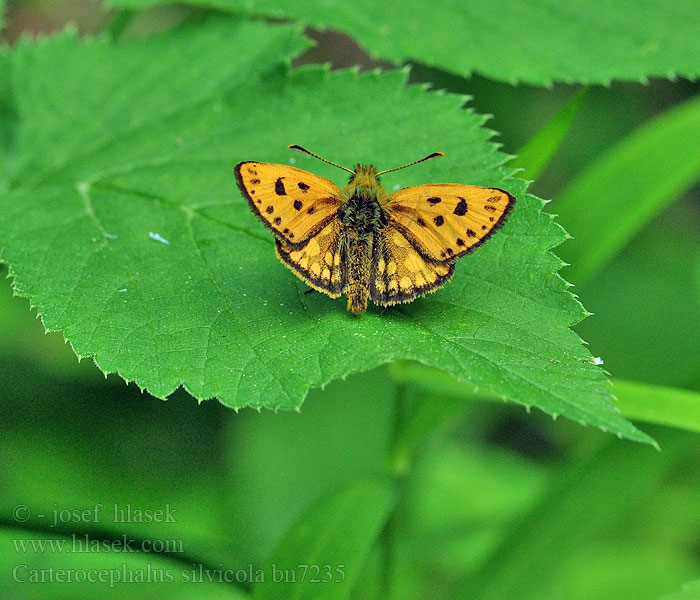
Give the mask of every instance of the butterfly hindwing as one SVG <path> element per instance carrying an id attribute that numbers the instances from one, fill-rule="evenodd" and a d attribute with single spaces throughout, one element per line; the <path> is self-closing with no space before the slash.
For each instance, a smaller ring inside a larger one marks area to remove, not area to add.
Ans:
<path id="1" fill-rule="evenodd" d="M 345 289 L 347 285 L 347 263 L 345 253 L 345 249 L 338 219 L 334 219 L 315 235 L 301 249 L 295 249 L 278 240 L 276 244 L 277 255 L 291 270 L 312 287 L 327 294 L 332 297 L 338 297 Z"/>
<path id="2" fill-rule="evenodd" d="M 335 218 L 339 205 L 339 188 L 332 182 L 324 178 L 291 166 L 250 161 L 239 163 L 235 168 L 236 181 L 254 213 L 282 243 L 291 248 L 299 248 Z"/>
<path id="3" fill-rule="evenodd" d="M 497 188 L 488 188 L 459 184 L 427 184 L 400 189 L 390 195 L 384 207 L 390 223 L 396 227 L 424 257 L 433 262 L 449 262 L 476 249 L 504 224 L 515 202 L 515 198 L 507 192 Z"/>
<path id="4" fill-rule="evenodd" d="M 369 291 L 371 299 L 377 304 L 388 305 L 409 301 L 421 295 L 437 289 L 450 279 L 454 270 L 454 264 L 436 264 L 425 260 L 400 231 L 389 225 L 375 235 L 374 251 L 371 265 Z"/>

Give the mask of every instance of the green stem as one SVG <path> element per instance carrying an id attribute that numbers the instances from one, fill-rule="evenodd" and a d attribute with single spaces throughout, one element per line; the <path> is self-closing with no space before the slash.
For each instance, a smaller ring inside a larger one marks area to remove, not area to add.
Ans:
<path id="1" fill-rule="evenodd" d="M 385 457 L 384 464 L 385 469 L 395 477 L 399 478 L 404 476 L 409 471 L 411 459 L 410 452 L 403 442 L 403 433 L 407 417 L 409 412 L 406 405 L 406 387 L 404 383 L 399 383 L 394 394 L 392 410 L 392 427 L 389 448 Z"/>
<path id="2" fill-rule="evenodd" d="M 383 565 L 382 576 L 382 588 L 384 592 L 383 596 L 387 598 L 391 596 L 392 582 L 392 577 L 396 531 L 396 521 L 399 508 L 402 503 L 405 480 L 411 465 L 411 456 L 402 440 L 408 410 L 406 404 L 406 385 L 398 382 L 393 399 L 392 412 L 392 425 L 389 448 L 385 457 L 384 464 L 385 469 L 394 477 L 397 485 L 397 501 L 382 531 L 380 538 Z"/>

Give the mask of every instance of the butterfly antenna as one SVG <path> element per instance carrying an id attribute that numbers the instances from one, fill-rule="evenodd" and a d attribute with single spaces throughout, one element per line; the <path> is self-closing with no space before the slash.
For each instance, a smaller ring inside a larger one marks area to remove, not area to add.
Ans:
<path id="1" fill-rule="evenodd" d="M 444 156 L 444 153 L 440 152 L 435 152 L 423 158 L 399 167 L 394 168 L 377 173 L 377 176 L 390 172 L 396 171 L 431 159 Z"/>
<path id="2" fill-rule="evenodd" d="M 355 172 L 347 168 L 341 166 L 328 160 L 321 157 L 296 144 L 288 145 L 288 148 L 296 150 L 305 153 L 318 159 L 348 172 L 355 175 Z"/>

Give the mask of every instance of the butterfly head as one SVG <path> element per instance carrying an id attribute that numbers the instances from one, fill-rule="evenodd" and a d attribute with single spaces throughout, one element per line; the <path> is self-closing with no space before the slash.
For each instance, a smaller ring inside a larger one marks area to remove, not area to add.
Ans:
<path id="1" fill-rule="evenodd" d="M 438 157 L 445 156 L 440 152 L 435 152 L 423 158 L 401 166 L 378 172 L 373 165 L 366 165 L 356 164 L 353 170 L 344 167 L 319 156 L 298 145 L 290 145 L 289 148 L 305 153 L 327 163 L 349 172 L 351 176 L 348 185 L 341 191 L 341 201 L 342 207 L 339 213 L 340 220 L 352 233 L 358 241 L 368 242 L 377 230 L 384 228 L 389 223 L 383 207 L 387 200 L 387 194 L 379 180 L 379 175 L 399 170 Z"/>
<path id="2" fill-rule="evenodd" d="M 353 169 L 353 173 L 350 178 L 349 183 L 361 187 L 374 188 L 380 183 L 377 175 L 377 171 L 374 165 L 366 165 L 356 164 Z"/>

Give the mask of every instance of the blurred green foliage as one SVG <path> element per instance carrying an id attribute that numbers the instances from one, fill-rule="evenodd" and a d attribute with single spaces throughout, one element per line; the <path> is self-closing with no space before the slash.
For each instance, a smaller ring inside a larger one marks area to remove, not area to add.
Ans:
<path id="1" fill-rule="evenodd" d="M 112 375 L 105 379 L 89 359 L 79 364 L 59 333 L 46 334 L 26 299 L 13 297 L 7 279 L 0 289 L 0 595 L 7 599 L 142 598 L 240 598 L 268 594 L 281 599 L 301 594 L 362 599 L 462 598 L 688 600 L 698 598 L 697 576 L 700 569 L 700 445 L 696 434 L 681 430 L 682 412 L 667 418 L 674 399 L 665 386 L 680 389 L 690 415 L 700 384 L 700 209 L 697 182 L 684 193 L 680 189 L 632 232 L 622 248 L 575 290 L 593 315 L 575 327 L 610 373 L 651 406 L 636 405 L 629 416 L 677 426 L 644 426 L 662 447 L 661 452 L 515 406 L 480 400 L 479 391 L 457 398 L 449 386 L 426 378 L 421 386 L 400 377 L 400 367 L 377 369 L 311 392 L 300 413 L 232 412 L 214 401 L 199 403 L 180 390 L 163 403 Z M 556 213 L 558 196 L 575 178 L 644 123 L 700 93 L 697 83 L 654 81 L 648 86 L 625 84 L 591 88 L 559 148 L 531 190 L 553 200 L 549 210 Z M 572 99 L 572 87 L 513 87 L 478 77 L 462 79 L 433 68 L 417 66 L 412 78 L 473 95 L 476 111 L 496 115 L 492 122 L 507 153 L 515 154 Z M 300 573 L 298 561 L 324 560 L 349 563 L 354 585 L 323 588 L 293 584 L 276 588 L 254 583 L 259 570 L 272 582 L 272 565 Z M 175 552 L 93 553 L 22 549 L 17 540 L 72 540 L 86 534 L 93 540 L 176 540 Z M 114 585 L 17 582 L 28 573 L 16 568 L 95 570 L 108 573 L 151 573 L 149 582 Z M 6 39 L 16 39 L 19 29 L 51 28 L 76 15 L 71 5 L 43 3 L 13 2 L 6 20 Z M 114 523 L 113 505 L 143 510 L 176 509 L 175 523 Z M 98 523 L 82 518 L 51 527 L 53 510 L 90 510 L 104 504 Z M 166 10 L 137 16 L 154 28 L 172 17 Z M 562 215 L 562 226 L 575 229 L 577 210 Z M 104 12 L 95 2 L 90 23 L 102 22 Z M 239 572 L 238 581 L 217 581 L 223 571 Z M 157 583 L 155 572 L 171 572 L 174 582 Z M 16 509 L 24 505 L 32 512 L 28 521 Z M 381 492 L 384 480 L 392 481 L 393 493 Z M 676 143 L 690 147 L 696 141 L 680 138 Z M 668 158 L 676 148 L 656 148 Z"/>
<path id="2" fill-rule="evenodd" d="M 697 77 L 699 73 L 694 54 L 700 18 L 695 0 L 668 0 L 663 3 L 647 2 L 642 8 L 633 0 L 558 3 L 554 0 L 545 0 L 535 3 L 524 0 L 477 1 L 457 4 L 451 0 L 432 0 L 429 11 L 421 0 L 405 0 L 399 5 L 363 0 L 348 3 L 314 0 L 186 0 L 188 4 L 269 18 L 294 20 L 319 28 L 330 28 L 354 36 L 372 55 L 396 61 L 417 60 L 442 67 L 466 77 L 475 71 L 493 78 L 514 83 L 522 81 L 546 86 L 553 81 L 607 83 L 612 79 L 644 80 L 648 77 Z M 111 0 L 112 6 L 141 8 L 162 4 L 171 4 L 170 0 Z"/>

